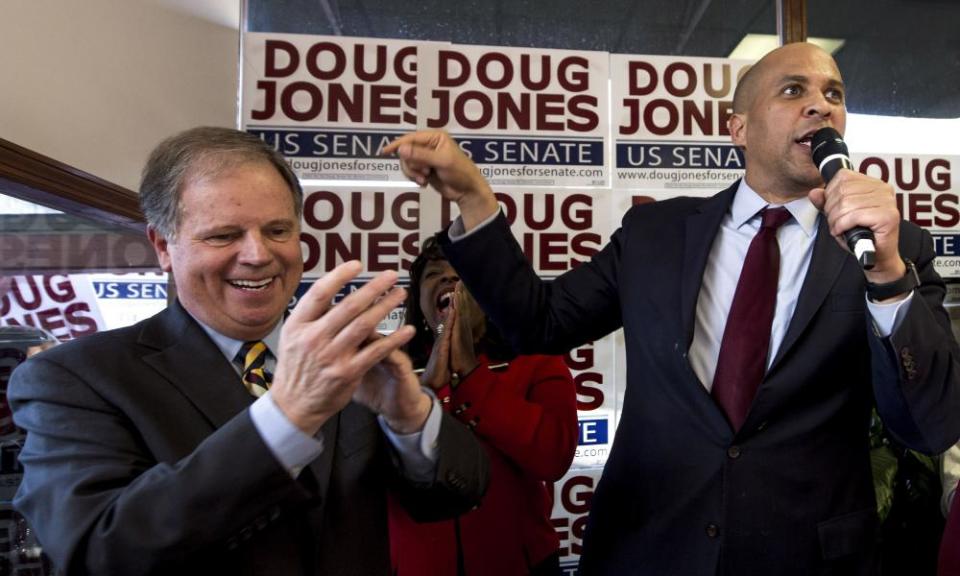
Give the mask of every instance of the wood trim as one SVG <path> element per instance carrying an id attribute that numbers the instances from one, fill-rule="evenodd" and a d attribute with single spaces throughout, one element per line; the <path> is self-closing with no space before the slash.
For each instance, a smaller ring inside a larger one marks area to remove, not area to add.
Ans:
<path id="1" fill-rule="evenodd" d="M 806 0 L 777 0 L 778 16 L 778 31 L 781 45 L 798 42 L 805 42 L 807 39 L 807 19 Z"/>
<path id="2" fill-rule="evenodd" d="M 45 206 L 70 214 L 88 218 L 100 223 L 117 226 L 143 234 L 145 221 L 139 206 L 139 198 L 137 194 L 129 190 L 0 138 L 0 193 Z"/>

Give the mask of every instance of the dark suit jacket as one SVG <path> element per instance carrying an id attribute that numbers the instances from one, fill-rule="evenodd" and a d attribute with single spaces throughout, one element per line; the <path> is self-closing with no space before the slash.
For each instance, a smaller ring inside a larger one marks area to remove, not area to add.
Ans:
<path id="1" fill-rule="evenodd" d="M 474 296 L 521 353 L 557 353 L 624 327 L 628 377 L 622 416 L 611 453 L 594 496 L 580 569 L 584 575 L 760 575 L 866 574 L 873 572 L 877 518 L 868 451 L 868 422 L 874 397 L 888 429 L 907 445 L 928 452 L 942 451 L 960 437 L 960 397 L 958 353 L 942 303 L 945 287 L 933 270 L 930 234 L 906 222 L 901 225 L 900 250 L 916 263 L 923 281 L 900 328 L 886 340 L 875 336 L 865 305 L 864 274 L 821 224 L 807 276 L 783 343 L 756 396 L 744 426 L 734 435 L 722 412 L 692 370 L 687 356 L 694 332 L 696 302 L 711 245 L 737 185 L 711 198 L 681 198 L 633 207 L 607 246 L 591 260 L 550 283 L 542 283 L 526 263 L 503 218 L 454 244 L 442 234 L 443 248 Z"/>
<path id="2" fill-rule="evenodd" d="M 28 432 L 21 456 L 25 474 L 15 504 L 33 526 L 45 551 L 66 574 L 146 574 L 369 575 L 390 573 L 385 496 L 389 484 L 415 516 L 436 519 L 466 510 L 480 499 L 486 483 L 487 461 L 480 446 L 464 426 L 445 415 L 441 425 L 436 481 L 426 486 L 404 482 L 373 412 L 352 403 L 323 427 L 324 453 L 294 481 L 258 435 L 247 410 L 252 401 L 234 370 L 201 328 L 176 302 L 171 308 L 136 325 L 63 344 L 22 364 L 13 374 L 8 393 L 17 424 Z"/>

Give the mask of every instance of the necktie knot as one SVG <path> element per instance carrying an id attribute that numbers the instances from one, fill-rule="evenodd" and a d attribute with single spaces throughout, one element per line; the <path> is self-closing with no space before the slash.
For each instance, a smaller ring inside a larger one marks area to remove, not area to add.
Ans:
<path id="1" fill-rule="evenodd" d="M 258 397 L 266 393 L 269 387 L 272 375 L 265 367 L 268 349 L 264 341 L 251 341 L 243 344 L 235 360 L 243 366 L 242 377 L 243 383 L 250 393 Z"/>
<path id="2" fill-rule="evenodd" d="M 790 211 L 783 207 L 772 208 L 768 207 L 761 212 L 762 216 L 761 229 L 771 229 L 775 230 L 788 221 L 791 217 Z"/>

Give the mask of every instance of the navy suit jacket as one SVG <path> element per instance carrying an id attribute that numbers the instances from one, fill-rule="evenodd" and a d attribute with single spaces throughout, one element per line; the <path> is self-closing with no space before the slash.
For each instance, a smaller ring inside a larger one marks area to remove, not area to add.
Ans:
<path id="1" fill-rule="evenodd" d="M 866 309 L 864 276 L 854 259 L 820 225 L 810 267 L 782 345 L 759 389 L 743 427 L 735 433 L 690 366 L 688 353 L 694 332 L 696 302 L 711 245 L 736 190 L 735 185 L 711 198 L 679 198 L 633 207 L 607 246 L 592 259 L 549 283 L 541 281 L 526 262 L 503 217 L 452 245 L 442 233 L 443 248 L 476 299 L 521 353 L 564 351 L 624 327 L 628 382 L 615 441 L 593 499 L 581 562 L 581 574 L 629 575 L 868 574 L 874 572 L 877 520 L 868 449 L 868 424 L 874 399 L 889 431 L 909 446 L 927 452 L 943 451 L 960 437 L 960 397 L 958 352 L 942 302 L 946 289 L 934 270 L 930 234 L 909 223 L 901 223 L 900 251 L 916 263 L 923 281 L 901 326 L 887 339 L 877 337 Z"/>
<path id="2" fill-rule="evenodd" d="M 414 517 L 434 519 L 460 513 L 477 503 L 486 485 L 487 461 L 481 446 L 466 428 L 445 414 L 441 423 L 436 481 L 423 486 L 406 481 L 372 411 L 352 403 L 323 426 L 324 451 L 295 481 L 278 462 L 256 431 L 247 409 L 253 400 L 220 350 L 177 302 L 172 307 L 134 326 L 94 335 L 58 346 L 23 363 L 13 373 L 8 392 L 16 423 L 28 432 L 20 458 L 26 470 L 14 504 L 35 529 L 43 549 L 65 574 L 282 575 L 389 575 L 386 505 L 387 488 L 392 488 Z"/>

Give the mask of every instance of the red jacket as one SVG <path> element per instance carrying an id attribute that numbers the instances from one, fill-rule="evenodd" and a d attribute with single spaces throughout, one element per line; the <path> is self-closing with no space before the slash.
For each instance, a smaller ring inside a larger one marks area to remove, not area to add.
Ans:
<path id="1" fill-rule="evenodd" d="M 479 366 L 450 394 L 448 387 L 437 392 L 438 396 L 460 421 L 472 427 L 486 449 L 490 459 L 490 483 L 480 507 L 454 520 L 416 524 L 395 501 L 390 503 L 390 544 L 394 571 L 398 576 L 457 575 L 457 529 L 459 534 L 467 576 L 488 575 L 507 576 L 528 574 L 528 566 L 536 565 L 559 548 L 558 537 L 550 521 L 551 499 L 544 483 L 558 480 L 569 468 L 576 448 L 577 422 L 575 386 L 571 374 L 560 356 L 518 356 L 506 367 L 489 369 L 487 357 L 481 356 Z"/>

